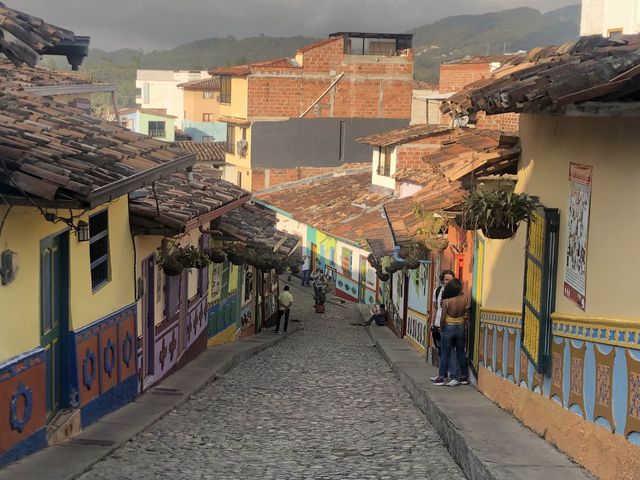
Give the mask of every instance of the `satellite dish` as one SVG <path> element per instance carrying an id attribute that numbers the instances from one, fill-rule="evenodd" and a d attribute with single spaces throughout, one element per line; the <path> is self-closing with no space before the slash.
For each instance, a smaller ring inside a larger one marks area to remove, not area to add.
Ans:
<path id="1" fill-rule="evenodd" d="M 468 125 L 469 123 L 469 116 L 467 115 L 462 115 L 464 116 L 460 116 L 455 119 L 455 123 L 457 127 L 464 127 Z"/>

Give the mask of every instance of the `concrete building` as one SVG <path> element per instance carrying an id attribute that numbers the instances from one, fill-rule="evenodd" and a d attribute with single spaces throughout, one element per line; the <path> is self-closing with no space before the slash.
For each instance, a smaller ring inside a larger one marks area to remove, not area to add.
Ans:
<path id="1" fill-rule="evenodd" d="M 136 104 L 140 107 L 146 109 L 162 109 L 168 114 L 176 117 L 176 127 L 182 128 L 182 123 L 185 117 L 184 108 L 184 90 L 177 85 L 196 80 L 204 79 L 210 77 L 206 71 L 178 70 L 150 70 L 142 69 L 137 71 L 136 78 L 136 88 L 138 91 L 136 98 Z"/>
<path id="2" fill-rule="evenodd" d="M 601 35 L 607 37 L 613 37 L 624 34 L 635 34 L 640 32 L 640 0 L 582 0 L 582 9 L 580 31 L 580 36 L 595 35 Z"/>
<path id="3" fill-rule="evenodd" d="M 175 141 L 175 127 L 176 117 L 157 110 L 143 109 L 125 109 L 121 110 L 120 115 L 124 121 L 126 127 L 135 132 L 143 134 L 162 141 L 171 142 Z"/>

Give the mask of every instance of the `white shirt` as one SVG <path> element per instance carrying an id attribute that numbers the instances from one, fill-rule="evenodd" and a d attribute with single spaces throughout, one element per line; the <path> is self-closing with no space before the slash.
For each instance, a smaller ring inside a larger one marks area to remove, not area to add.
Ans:
<path id="1" fill-rule="evenodd" d="M 302 265 L 301 270 L 309 270 L 310 268 L 310 261 L 309 257 L 305 257 Z"/>
<path id="2" fill-rule="evenodd" d="M 442 308 L 442 298 L 444 287 L 442 286 L 435 289 L 433 293 L 433 302 L 436 303 L 437 308 L 434 321 L 434 325 L 439 328 L 441 324 Z M 439 288 L 439 293 L 438 291 Z"/>

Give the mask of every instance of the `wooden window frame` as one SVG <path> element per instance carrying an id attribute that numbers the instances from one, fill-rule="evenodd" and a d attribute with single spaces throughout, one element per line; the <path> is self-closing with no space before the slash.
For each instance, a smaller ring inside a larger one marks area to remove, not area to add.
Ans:
<path id="1" fill-rule="evenodd" d="M 203 113 L 202 116 L 202 121 L 205 122 L 214 122 L 215 120 L 215 114 L 213 113 Z"/>
<path id="2" fill-rule="evenodd" d="M 161 121 L 155 120 L 153 121 L 149 121 L 148 124 L 148 135 L 153 138 L 165 138 L 166 136 L 166 121 Z M 162 130 L 158 130 L 157 125 L 153 125 L 157 128 L 152 129 L 151 124 L 162 124 L 163 127 Z M 163 134 L 161 135 L 158 133 L 162 132 Z"/>
<path id="3" fill-rule="evenodd" d="M 220 78 L 220 100 L 219 100 L 221 104 L 231 104 L 231 94 L 232 93 L 231 88 L 232 80 L 231 76 L 227 75 L 222 75 Z"/>
<path id="4" fill-rule="evenodd" d="M 226 152 L 231 154 L 235 154 L 235 125 L 229 124 L 227 124 L 227 135 Z"/>

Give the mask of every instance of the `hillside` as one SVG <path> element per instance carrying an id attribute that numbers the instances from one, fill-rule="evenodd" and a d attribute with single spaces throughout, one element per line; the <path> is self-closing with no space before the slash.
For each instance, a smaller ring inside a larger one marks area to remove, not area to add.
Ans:
<path id="1" fill-rule="evenodd" d="M 525 7 L 478 15 L 468 15 L 448 17 L 439 21 L 408 31 L 414 35 L 413 43 L 415 55 L 415 78 L 429 82 L 436 82 L 438 78 L 438 65 L 443 62 L 472 55 L 500 54 L 504 52 L 514 52 L 520 50 L 528 50 L 534 47 L 562 43 L 573 40 L 578 36 L 580 17 L 580 5 L 573 5 L 543 14 L 534 9 Z"/>
<path id="2" fill-rule="evenodd" d="M 577 37 L 579 29 L 580 5 L 574 5 L 543 14 L 534 9 L 525 7 L 480 15 L 454 16 L 408 31 L 414 35 L 415 67 L 415 79 L 430 82 L 437 82 L 439 63 L 471 55 L 493 54 L 532 48 L 536 46 L 563 43 Z M 133 106 L 135 97 L 135 81 L 136 69 L 142 68 L 159 69 L 203 69 L 293 55 L 298 48 L 318 40 L 310 37 L 271 37 L 263 36 L 241 39 L 230 37 L 212 38 L 188 43 L 172 49 L 146 52 L 126 48 L 109 53 L 93 48 L 81 69 L 84 73 L 119 85 L 117 96 L 119 105 Z M 45 65 L 55 66 L 51 60 L 46 60 Z"/>

